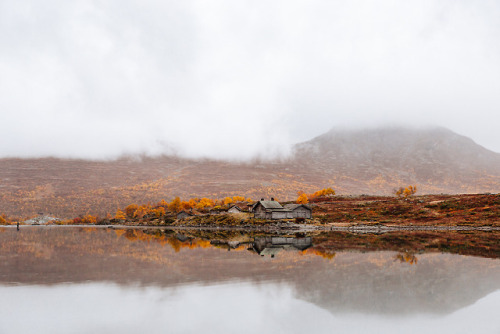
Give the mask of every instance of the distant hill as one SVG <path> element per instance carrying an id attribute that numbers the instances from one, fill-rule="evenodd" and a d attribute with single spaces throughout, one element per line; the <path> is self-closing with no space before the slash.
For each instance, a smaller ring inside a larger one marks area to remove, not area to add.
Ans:
<path id="1" fill-rule="evenodd" d="M 51 214 L 60 217 L 71 217 L 87 213 L 100 214 L 111 213 L 131 203 L 155 203 L 162 199 L 168 200 L 175 196 L 221 198 L 225 196 L 243 195 L 254 199 L 271 196 L 282 200 L 295 199 L 298 189 L 308 193 L 326 187 L 333 187 L 338 194 L 367 194 L 388 195 L 399 186 L 417 185 L 419 193 L 467 193 L 500 192 L 500 154 L 488 150 L 476 144 L 472 140 L 442 128 L 424 130 L 397 128 L 384 128 L 358 131 L 334 130 L 294 147 L 292 156 L 286 159 L 271 161 L 254 161 L 242 163 L 202 159 L 196 160 L 169 156 L 124 158 L 112 161 L 91 161 L 48 158 L 34 159 L 0 159 L 0 211 L 9 215 L 28 217 L 38 213 Z"/>
<path id="2" fill-rule="evenodd" d="M 379 129 L 353 131 L 339 130 L 332 130 L 307 142 L 295 146 L 294 163 L 304 167 L 309 166 L 310 171 L 324 179 L 332 179 L 336 189 L 346 193 L 354 193 L 385 194 L 393 188 L 402 185 L 417 184 L 420 193 L 455 193 L 498 192 L 500 188 L 500 154 L 488 150 L 469 139 L 444 128 L 437 128 L 424 130 L 400 128 L 385 128 Z"/>

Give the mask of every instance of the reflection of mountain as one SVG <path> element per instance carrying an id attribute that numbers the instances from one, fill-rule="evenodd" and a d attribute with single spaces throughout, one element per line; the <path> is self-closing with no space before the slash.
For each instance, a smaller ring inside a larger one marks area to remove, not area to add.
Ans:
<path id="1" fill-rule="evenodd" d="M 449 312 L 463 307 L 500 288 L 500 260 L 437 253 L 417 254 L 418 264 L 411 264 L 397 260 L 397 252 L 359 252 L 339 251 L 330 260 L 316 255 L 313 251 L 316 246 L 305 251 L 281 252 L 273 260 L 265 260 L 243 247 L 233 249 L 213 247 L 208 240 L 186 237 L 188 231 L 180 238 L 173 232 L 166 235 L 157 230 L 150 230 L 148 234 L 138 230 L 90 229 L 70 227 L 27 227 L 18 232 L 13 228 L 5 228 L 0 235 L 0 283 L 47 284 L 67 282 L 106 281 L 147 285 L 173 286 L 178 284 L 201 283 L 210 284 L 229 281 L 283 281 L 293 286 L 298 297 L 330 310 L 340 311 L 407 312 L 412 311 Z M 233 242 L 237 239 L 248 240 L 245 236 L 233 237 Z"/>

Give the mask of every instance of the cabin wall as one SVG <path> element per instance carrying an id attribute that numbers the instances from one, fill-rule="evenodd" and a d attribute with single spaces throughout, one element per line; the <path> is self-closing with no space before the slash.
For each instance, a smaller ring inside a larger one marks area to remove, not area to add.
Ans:
<path id="1" fill-rule="evenodd" d="M 271 219 L 286 219 L 287 217 L 287 212 L 285 211 L 272 211 L 271 214 Z"/>
<path id="2" fill-rule="evenodd" d="M 309 210 L 303 207 L 300 207 L 293 210 L 294 214 L 294 217 L 292 218 L 303 218 L 310 219 L 311 217 L 311 210 Z"/>
<path id="3" fill-rule="evenodd" d="M 262 205 L 258 204 L 254 209 L 254 217 L 257 218 L 262 219 L 266 219 L 266 211 L 263 207 Z"/>
<path id="4" fill-rule="evenodd" d="M 230 213 L 238 213 L 243 212 L 235 207 L 233 207 L 227 211 Z"/>

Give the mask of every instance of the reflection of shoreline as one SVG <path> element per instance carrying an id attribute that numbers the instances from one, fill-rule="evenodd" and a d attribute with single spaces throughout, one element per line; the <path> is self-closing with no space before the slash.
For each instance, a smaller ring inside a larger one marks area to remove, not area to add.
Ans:
<path id="1" fill-rule="evenodd" d="M 194 284 L 210 285 L 233 281 L 271 282 L 286 282 L 291 285 L 299 298 L 329 310 L 373 310 L 377 312 L 404 313 L 421 310 L 443 313 L 450 312 L 472 303 L 500 287 L 500 260 L 445 254 L 435 249 L 426 254 L 409 250 L 412 240 L 403 240 L 403 235 L 358 235 L 343 233 L 322 233 L 314 235 L 279 236 L 252 235 L 223 231 L 219 232 L 143 230 L 132 229 L 120 230 L 85 228 L 36 228 L 18 232 L 11 230 L 0 234 L 0 281 L 9 284 L 57 284 L 67 282 L 115 282 L 125 286 L 176 286 Z M 263 246 L 285 246 L 293 251 L 282 251 L 271 261 L 263 258 L 247 248 L 256 240 Z M 368 247 L 389 241 L 398 251 L 370 251 Z M 413 239 L 423 238 L 429 241 L 429 235 L 413 234 Z M 308 247 L 309 239 L 313 245 L 304 251 L 291 246 Z M 240 300 L 240 295 L 233 298 Z M 446 239 L 447 233 L 441 235 Z"/>
<path id="2" fill-rule="evenodd" d="M 119 228 L 114 227 L 87 225 L 89 226 L 21 226 L 20 235 L 25 231 L 43 231 L 47 233 L 51 231 L 77 230 L 84 231 L 102 231 L 113 232 L 119 236 L 123 236 L 132 242 L 137 240 L 151 242 L 157 242 L 163 245 L 167 244 L 176 250 L 214 247 L 230 250 L 235 249 L 239 250 L 250 249 L 260 254 L 259 250 L 254 248 L 253 242 L 255 238 L 268 236 L 283 237 L 312 237 L 311 245 L 307 252 L 325 257 L 330 257 L 338 251 L 348 250 L 353 251 L 382 251 L 411 252 L 415 254 L 434 252 L 441 252 L 490 258 L 500 258 L 500 233 L 496 231 L 476 231 L 472 232 L 468 230 L 453 231 L 441 229 L 437 230 L 413 231 L 393 231 L 381 233 L 361 233 L 344 230 L 340 231 L 312 231 L 308 232 L 288 231 L 264 231 L 258 230 L 248 231 L 230 228 L 204 229 L 198 228 L 130 227 Z M 0 228 L 0 235 L 9 231 L 15 231 L 15 226 Z"/>
<path id="3" fill-rule="evenodd" d="M 337 232 L 368 233 L 379 233 L 423 231 L 459 231 L 500 232 L 500 227 L 496 226 L 491 226 L 429 225 L 396 225 L 377 223 L 372 224 L 356 223 L 342 223 L 326 225 L 312 225 L 289 223 L 284 224 L 276 223 L 260 226 L 247 226 L 243 227 L 235 226 L 219 226 L 163 225 L 154 226 L 142 225 L 79 225 L 75 224 L 63 225 L 26 225 L 20 224 L 21 228 L 76 228 L 80 227 L 106 229 L 138 229 L 142 230 L 147 229 L 195 230 L 214 231 L 231 231 L 254 232 L 269 232 L 292 233 L 303 232 L 301 233 L 320 232 L 326 232 L 330 231 Z M 16 225 L 0 225 L 0 229 L 5 228 L 16 228 Z"/>
<path id="4" fill-rule="evenodd" d="M 177 241 L 177 251 L 181 247 L 192 247 L 200 239 L 210 243 L 213 247 L 222 248 L 229 250 L 243 248 L 253 251 L 260 255 L 264 254 L 273 257 L 280 252 L 280 242 L 282 245 L 281 249 L 287 248 L 299 251 L 307 250 L 308 254 L 313 254 L 329 258 L 338 251 L 391 251 L 416 254 L 440 252 L 455 254 L 477 256 L 489 258 L 500 258 L 500 234 L 495 232 L 471 232 L 429 231 L 393 232 L 379 234 L 373 233 L 329 232 L 299 233 L 292 235 L 285 235 L 276 234 L 265 236 L 249 233 L 243 234 L 229 230 L 219 230 L 215 232 L 208 230 L 185 230 L 173 232 L 175 230 L 163 230 L 170 232 L 170 240 L 174 234 L 183 236 Z M 298 242 L 304 238 L 308 238 L 304 248 Z M 154 230 L 146 229 L 139 233 L 149 234 Z M 274 245 L 271 238 L 275 240 Z"/>

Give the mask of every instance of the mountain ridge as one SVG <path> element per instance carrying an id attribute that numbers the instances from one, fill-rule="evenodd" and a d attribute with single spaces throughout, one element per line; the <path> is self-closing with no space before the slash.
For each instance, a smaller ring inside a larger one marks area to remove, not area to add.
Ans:
<path id="1" fill-rule="evenodd" d="M 426 130 L 405 128 L 380 128 L 364 130 L 332 130 L 305 142 L 295 145 L 289 158 L 274 160 L 259 160 L 240 162 L 204 159 L 189 159 L 176 156 L 142 157 L 126 157 L 110 161 L 46 158 L 29 159 L 11 158 L 0 159 L 0 211 L 12 215 L 30 216 L 40 212 L 56 214 L 60 216 L 75 216 L 79 214 L 113 212 L 131 203 L 155 203 L 162 199 L 198 197 L 221 198 L 227 196 L 242 195 L 253 198 L 274 197 L 284 200 L 294 200 L 298 190 L 309 193 L 324 187 L 333 187 L 339 195 L 360 194 L 390 195 L 395 188 L 411 184 L 417 186 L 420 193 L 468 193 L 497 192 L 500 187 L 500 154 L 486 149 L 470 139 L 443 128 L 435 128 Z"/>

